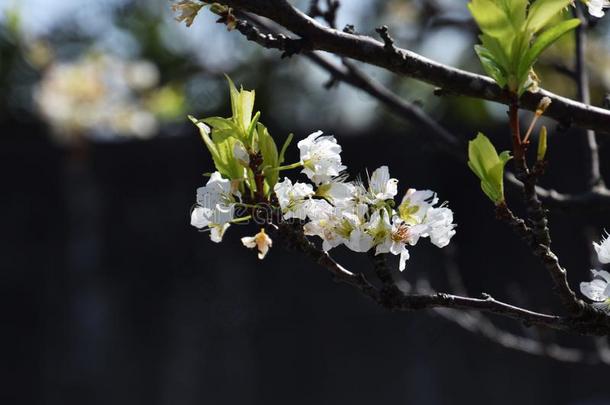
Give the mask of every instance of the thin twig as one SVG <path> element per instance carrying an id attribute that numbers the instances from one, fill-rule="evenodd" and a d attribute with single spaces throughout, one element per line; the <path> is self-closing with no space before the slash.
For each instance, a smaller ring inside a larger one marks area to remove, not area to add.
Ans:
<path id="1" fill-rule="evenodd" d="M 574 15 L 581 20 L 581 24 L 576 28 L 575 33 L 576 52 L 575 53 L 575 80 L 577 85 L 578 95 L 578 99 L 585 104 L 590 104 L 590 93 L 588 75 L 587 70 L 584 64 L 585 60 L 586 42 L 586 35 L 587 20 L 582 10 L 583 5 L 578 1 L 574 8 Z M 589 129 L 585 131 L 589 160 L 589 186 L 592 188 L 599 187 L 604 185 L 600 170 L 600 161 L 598 144 L 596 138 L 595 130 Z"/>

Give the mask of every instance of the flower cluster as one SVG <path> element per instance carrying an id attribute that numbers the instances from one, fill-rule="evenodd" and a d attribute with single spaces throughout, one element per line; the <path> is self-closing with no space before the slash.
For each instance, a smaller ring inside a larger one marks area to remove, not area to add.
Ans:
<path id="1" fill-rule="evenodd" d="M 581 282 L 580 287 L 581 293 L 594 302 L 598 302 L 609 303 L 610 297 L 610 273 L 602 270 L 600 271 L 593 269 L 593 280 L 590 282 Z M 602 239 L 601 243 L 593 243 L 599 262 L 603 264 L 607 264 L 610 263 L 610 238 L 608 234 Z"/>
<path id="2" fill-rule="evenodd" d="M 327 182 L 318 183 L 315 191 L 311 185 L 297 182 L 293 184 L 288 178 L 276 185 L 275 191 L 285 219 L 296 218 L 309 221 L 304 224 L 305 235 L 321 237 L 324 252 L 342 244 L 354 252 L 365 252 L 374 249 L 375 254 L 389 253 L 400 256 L 400 270 L 404 270 L 406 261 L 409 257 L 407 246 L 415 245 L 421 237 L 429 237 L 432 243 L 440 248 L 446 246 L 455 233 L 452 210 L 443 205 L 436 207 L 438 200 L 434 192 L 427 190 L 419 191 L 411 188 L 407 191 L 397 209 L 394 199 L 397 194 L 398 179 L 390 178 L 388 166 L 382 166 L 374 171 L 368 180 L 368 186 L 359 181 L 348 182 L 341 176 L 330 177 Z M 321 172 L 304 169 L 303 172 L 313 181 L 320 178 Z M 335 163 L 333 169 L 339 168 L 340 160 L 338 152 L 334 152 Z M 301 148 L 301 158 L 308 155 L 308 148 Z M 324 153 L 331 153 L 328 148 L 328 144 Z M 337 145 L 332 138 L 332 145 Z"/>
<path id="3" fill-rule="evenodd" d="M 422 238 L 429 238 L 434 245 L 441 248 L 447 245 L 454 234 L 453 212 L 444 204 L 440 204 L 436 194 L 429 190 L 408 189 L 398 205 L 394 199 L 398 193 L 398 180 L 391 177 L 387 165 L 376 169 L 365 181 L 348 181 L 341 157 L 342 148 L 333 136 L 325 135 L 320 131 L 314 132 L 297 143 L 300 155 L 299 162 L 283 166 L 284 153 L 293 136 L 289 136 L 279 153 L 267 129 L 259 122 L 260 112 L 253 115 L 254 91 L 238 90 L 229 79 L 233 114 L 230 118 L 213 117 L 201 120 L 190 118 L 198 127 L 217 168 L 205 186 L 197 189 L 197 203 L 191 213 L 191 225 L 203 230 L 209 230 L 212 241 L 220 242 L 228 227 L 233 223 L 249 221 L 264 208 L 270 208 L 271 212 L 260 225 L 277 225 L 284 221 L 296 221 L 302 225 L 304 234 L 321 238 L 324 252 L 342 245 L 355 252 L 389 253 L 400 256 L 400 270 L 404 270 L 409 255 L 408 246 L 413 246 Z M 241 238 L 245 247 L 258 249 L 260 259 L 264 258 L 273 242 L 263 229 L 256 236 Z M 299 169 L 311 182 L 294 181 L 287 177 L 280 181 L 278 172 Z M 237 215 L 237 207 L 250 209 L 251 215 Z"/>

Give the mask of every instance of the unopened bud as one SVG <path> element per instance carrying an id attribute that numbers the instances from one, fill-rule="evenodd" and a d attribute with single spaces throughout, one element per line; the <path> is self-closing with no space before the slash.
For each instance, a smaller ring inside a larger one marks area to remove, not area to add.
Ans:
<path id="1" fill-rule="evenodd" d="M 547 150 L 547 130 L 545 126 L 542 126 L 540 131 L 538 143 L 537 154 L 537 160 L 540 161 L 544 161 Z"/>
<path id="2" fill-rule="evenodd" d="M 551 104 L 552 100 L 548 97 L 544 96 L 540 101 L 536 110 L 536 115 L 541 116 Z"/>

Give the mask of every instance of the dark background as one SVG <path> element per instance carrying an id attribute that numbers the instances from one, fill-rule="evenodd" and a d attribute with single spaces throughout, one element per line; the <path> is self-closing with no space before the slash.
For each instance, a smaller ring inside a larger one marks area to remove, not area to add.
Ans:
<path id="1" fill-rule="evenodd" d="M 220 245 L 189 225 L 189 209 L 212 163 L 194 127 L 182 121 L 162 128 L 158 136 L 147 141 L 86 142 L 73 147 L 54 143 L 48 126 L 31 111 L 6 106 L 0 121 L 0 270 L 4 301 L 2 404 L 364 404 L 385 402 L 428 404 L 609 404 L 608 366 L 563 363 L 505 349 L 428 312 L 389 313 L 346 286 L 335 284 L 328 273 L 297 253 L 283 250 L 279 239 L 263 262 L 238 241 L 255 229 L 233 225 Z M 299 139 L 319 128 L 335 134 L 344 149 L 343 159 L 352 177 L 387 163 L 403 191 L 409 187 L 434 189 L 454 210 L 458 229 L 450 247 L 440 251 L 423 242 L 413 249 L 404 275 L 410 282 L 426 277 L 436 289 L 447 290 L 447 265 L 458 265 L 471 296 L 482 292 L 541 311 L 559 311 L 547 274 L 508 229 L 494 220 L 492 205 L 486 200 L 470 170 L 429 145 L 424 129 L 409 127 L 378 108 L 375 119 L 357 130 L 332 115 L 323 105 L 303 122 L 273 108 L 275 96 L 311 105 L 313 98 L 303 98 L 290 75 L 299 72 L 294 59 L 281 64 L 272 52 L 256 63 L 260 54 L 231 73 L 247 88 L 256 87 L 261 118 L 279 140 L 290 130 Z M 551 211 L 553 245 L 566 267 L 573 286 L 589 278 L 590 236 L 597 240 L 610 218 L 597 212 Z M 584 189 L 586 165 L 583 134 L 576 130 L 551 131 L 550 169 L 543 184 L 569 192 Z M 449 98 L 429 102 L 442 104 L 442 114 L 430 111 L 464 140 L 469 138 L 482 129 L 502 148 L 509 140 L 503 119 L 491 120 L 474 102 Z M 587 338 L 526 329 L 509 321 L 494 318 L 499 325 L 517 333 L 592 350 L 594 342 Z M 336 257 L 351 270 L 370 273 L 369 257 L 337 249 Z M 335 90 L 326 91 L 318 84 L 319 97 L 335 103 L 351 103 Z M 228 115 L 227 95 L 204 115 Z M 224 90 L 222 75 L 208 70 L 209 81 Z M 507 193 L 518 211 L 518 192 Z M 601 137 L 602 156 L 607 156 L 608 142 Z M 294 145 L 287 161 L 297 159 Z M 609 174 L 608 159 L 603 159 L 604 173 Z"/>

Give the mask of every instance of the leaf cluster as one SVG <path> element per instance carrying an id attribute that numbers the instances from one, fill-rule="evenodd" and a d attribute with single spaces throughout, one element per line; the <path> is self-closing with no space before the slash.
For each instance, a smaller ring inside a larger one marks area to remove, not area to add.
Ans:
<path id="1" fill-rule="evenodd" d="M 254 179 L 255 171 L 264 173 L 264 192 L 266 196 L 277 182 L 279 174 L 278 169 L 284 160 L 284 153 L 292 138 L 292 133 L 287 139 L 280 151 L 265 125 L 260 122 L 260 111 L 253 114 L 254 108 L 255 92 L 237 88 L 231 79 L 227 76 L 230 92 L 232 115 L 226 118 L 220 117 L 211 117 L 199 119 L 189 116 L 190 120 L 200 129 L 201 136 L 212 157 L 215 166 L 224 178 L 239 181 L 242 192 L 244 186 L 253 191 L 257 191 Z M 243 150 L 249 157 L 245 160 L 239 157 L 237 151 Z M 251 164 L 258 161 L 262 163 Z"/>
<path id="2" fill-rule="evenodd" d="M 482 42 L 474 47 L 485 71 L 502 87 L 519 96 L 528 90 L 535 91 L 539 81 L 533 70 L 534 65 L 542 52 L 555 42 L 562 36 L 580 24 L 578 19 L 562 19 L 562 11 L 571 4 L 573 0 L 536 0 L 532 2 L 525 0 L 472 0 L 468 6 L 482 33 L 479 38 Z M 558 23 L 550 24 L 558 19 L 562 20 Z"/>

